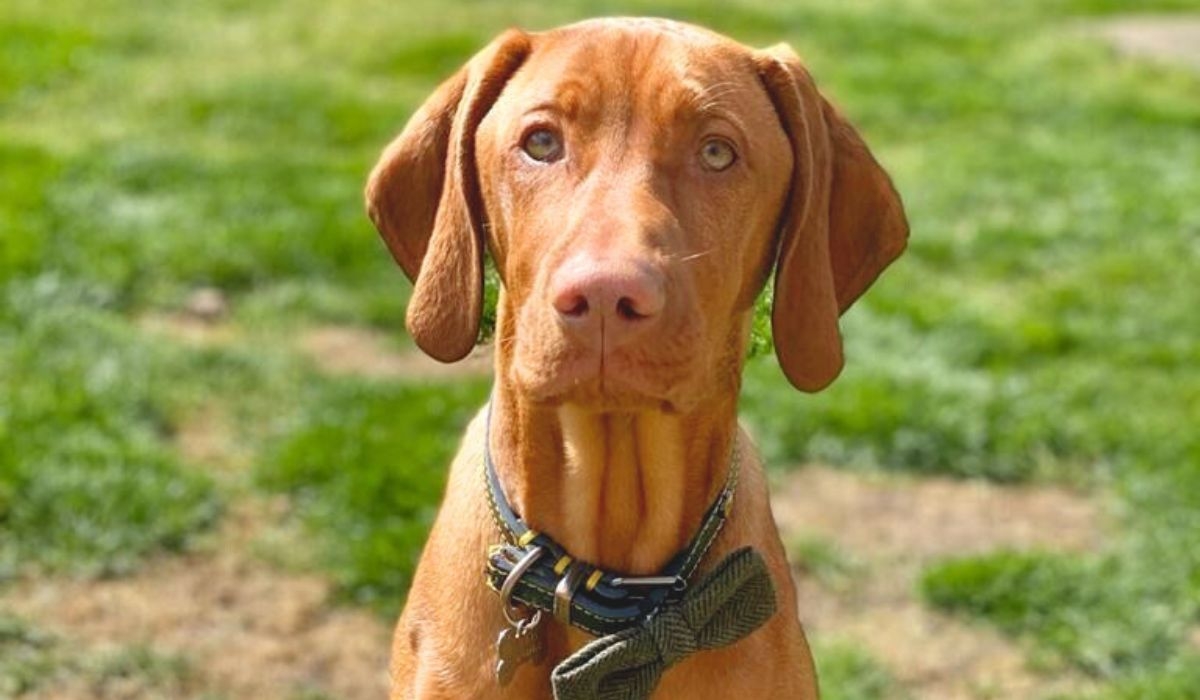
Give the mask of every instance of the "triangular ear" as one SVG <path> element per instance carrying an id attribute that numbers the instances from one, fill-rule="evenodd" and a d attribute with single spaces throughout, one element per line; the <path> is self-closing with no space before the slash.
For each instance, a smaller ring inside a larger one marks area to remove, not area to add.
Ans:
<path id="1" fill-rule="evenodd" d="M 851 125 L 819 94 L 812 79 L 790 46 L 780 45 L 754 55 L 761 76 L 793 149 L 792 187 L 781 225 L 772 316 L 772 328 L 778 361 L 791 384 L 804 391 L 819 391 L 835 379 L 844 364 L 838 318 L 904 249 L 909 231 L 901 201 L 891 181 Z"/>
<path id="2" fill-rule="evenodd" d="M 406 326 L 417 345 L 429 355 L 444 362 L 453 362 L 469 354 L 477 338 L 482 310 L 482 282 L 486 216 L 481 201 L 475 154 L 475 132 L 507 82 L 530 53 L 529 36 L 517 30 L 509 30 L 470 60 L 458 73 L 442 84 L 409 121 L 402 133 L 386 148 L 369 176 L 365 193 L 367 211 L 394 258 L 415 285 L 406 314 Z"/>

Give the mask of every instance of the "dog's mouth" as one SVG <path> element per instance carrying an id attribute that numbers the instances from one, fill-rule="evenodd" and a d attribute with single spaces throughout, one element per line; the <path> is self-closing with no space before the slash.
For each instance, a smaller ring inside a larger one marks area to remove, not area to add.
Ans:
<path id="1" fill-rule="evenodd" d="M 526 392 L 528 398 L 537 403 L 549 406 L 572 405 L 601 413 L 626 413 L 652 410 L 667 413 L 676 413 L 680 411 L 678 402 L 673 397 L 654 394 L 635 387 L 623 386 L 616 386 L 611 382 L 603 382 L 598 378 L 593 381 L 574 383 L 564 389 L 556 391 L 545 391 L 538 387 Z"/>
<path id="2" fill-rule="evenodd" d="M 648 358 L 633 358 L 615 353 L 574 357 L 541 357 L 515 362 L 515 383 L 531 401 L 549 405 L 573 404 L 592 410 L 607 412 L 655 410 L 671 413 L 679 412 L 692 402 L 689 398 L 694 376 L 694 362 L 687 357 L 668 361 L 652 361 Z"/>

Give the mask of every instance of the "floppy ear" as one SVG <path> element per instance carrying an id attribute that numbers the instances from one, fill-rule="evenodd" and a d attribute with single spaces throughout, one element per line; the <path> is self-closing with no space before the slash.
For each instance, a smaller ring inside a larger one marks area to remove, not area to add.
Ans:
<path id="1" fill-rule="evenodd" d="M 475 135 L 477 127 L 530 51 L 529 36 L 517 30 L 509 30 L 470 60 L 459 72 L 442 84 L 409 121 L 402 133 L 386 148 L 369 176 L 365 192 L 367 211 L 394 258 L 415 285 L 406 313 L 406 326 L 417 345 L 429 355 L 444 362 L 453 362 L 469 354 L 477 338 L 482 310 L 482 298 L 485 213 L 481 203 L 475 157 Z"/>
<path id="2" fill-rule="evenodd" d="M 824 388 L 838 376 L 843 364 L 838 318 L 904 249 L 909 231 L 901 201 L 887 173 L 882 169 L 851 125 L 819 94 L 812 79 L 790 47 L 782 45 L 754 54 L 759 74 L 771 98 L 793 149 L 792 187 L 781 223 L 772 314 L 772 328 L 778 361 L 791 384 L 810 393 Z"/>

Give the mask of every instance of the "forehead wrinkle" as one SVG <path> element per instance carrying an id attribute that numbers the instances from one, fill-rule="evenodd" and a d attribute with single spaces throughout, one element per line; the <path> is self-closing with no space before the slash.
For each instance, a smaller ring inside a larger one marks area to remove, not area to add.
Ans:
<path id="1" fill-rule="evenodd" d="M 529 110 L 548 109 L 558 112 L 564 117 L 571 120 L 577 118 L 584 105 L 588 103 L 587 96 L 593 89 L 585 81 L 571 77 L 557 83 L 548 89 L 543 91 L 535 106 Z"/>
<path id="2" fill-rule="evenodd" d="M 740 100 L 728 98 L 737 98 L 743 91 L 744 85 L 738 81 L 728 80 L 713 82 L 704 80 L 694 75 L 687 75 L 679 80 L 676 93 L 680 96 L 675 102 L 674 112 L 677 118 L 689 117 L 697 120 L 717 119 L 726 121 L 745 134 L 746 128 L 737 108 Z"/>

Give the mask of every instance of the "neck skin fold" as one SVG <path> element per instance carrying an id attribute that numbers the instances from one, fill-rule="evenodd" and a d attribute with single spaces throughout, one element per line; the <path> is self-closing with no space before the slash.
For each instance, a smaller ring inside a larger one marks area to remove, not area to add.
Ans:
<path id="1" fill-rule="evenodd" d="M 507 382 L 499 381 L 492 399 L 489 445 L 502 485 L 515 510 L 531 527 L 552 537 L 575 557 L 610 571 L 639 575 L 655 574 L 692 539 L 709 505 L 725 482 L 736 432 L 736 393 L 704 402 L 685 415 L 646 410 L 634 413 L 597 413 L 574 405 L 546 406 L 523 400 Z"/>

